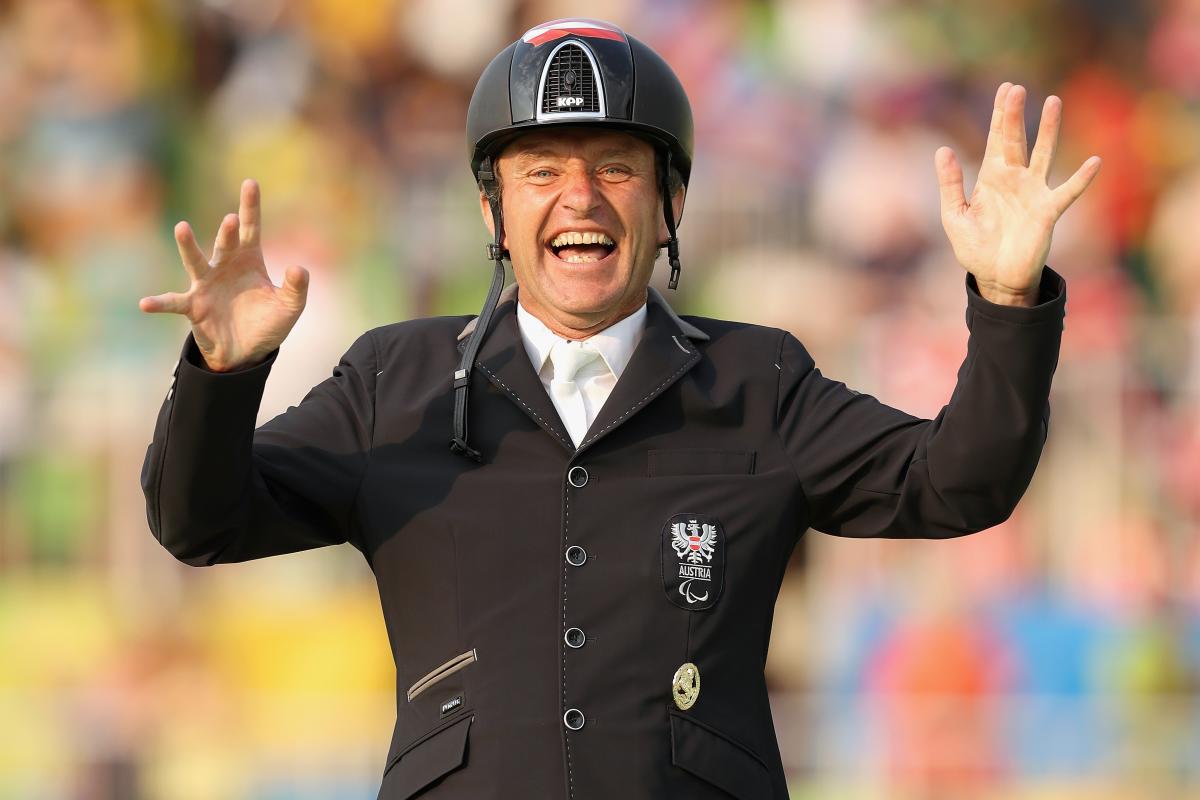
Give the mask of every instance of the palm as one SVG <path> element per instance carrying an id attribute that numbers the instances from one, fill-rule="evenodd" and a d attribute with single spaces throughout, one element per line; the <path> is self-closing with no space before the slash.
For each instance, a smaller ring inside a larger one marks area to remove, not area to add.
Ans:
<path id="1" fill-rule="evenodd" d="M 1054 155 L 1061 121 L 1061 101 L 1054 96 L 1047 97 L 1037 139 L 1031 155 L 1027 151 L 1024 123 L 1024 88 L 1005 83 L 997 91 L 989 135 L 977 180 L 969 202 L 963 197 L 961 169 L 950 147 L 939 148 L 935 155 L 941 193 L 942 222 L 956 257 L 966 270 L 974 275 L 981 292 L 998 296 L 1021 297 L 1035 296 L 1056 221 L 1089 184 L 1101 165 L 1098 156 L 1087 160 L 1070 179 L 1055 189 L 1048 188 L 1047 179 Z"/>
<path id="2" fill-rule="evenodd" d="M 305 306 L 308 272 L 299 267 L 288 269 L 283 287 L 276 287 L 271 281 L 263 258 L 259 239 L 260 219 L 260 201 L 257 183 L 248 179 L 242 186 L 239 213 L 226 215 L 218 231 L 211 260 L 205 260 L 186 221 L 176 225 L 175 235 L 182 261 L 192 280 L 188 291 L 143 298 L 139 305 L 147 312 L 163 311 L 187 315 L 197 344 L 209 368 L 224 371 L 262 359 L 286 338 Z"/>

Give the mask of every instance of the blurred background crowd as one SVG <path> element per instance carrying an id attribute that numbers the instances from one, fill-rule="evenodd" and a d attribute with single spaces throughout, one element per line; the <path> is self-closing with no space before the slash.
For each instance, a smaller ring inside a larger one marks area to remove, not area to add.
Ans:
<path id="1" fill-rule="evenodd" d="M 486 0 L 0 0 L 0 798 L 307 800 L 374 797 L 394 716 L 394 675 L 374 581 L 358 553 L 346 546 L 197 571 L 173 560 L 149 533 L 138 474 L 188 326 L 184 317 L 141 313 L 139 297 L 188 287 L 170 231 L 187 218 L 207 245 L 247 176 L 263 186 L 265 256 L 277 284 L 291 262 L 312 273 L 308 305 L 273 367 L 258 421 L 280 414 L 325 377 L 358 333 L 412 316 L 477 313 L 491 272 L 463 135 L 466 103 L 483 64 L 530 25 L 555 17 L 585 15 L 611 20 L 656 48 L 678 71 L 695 107 L 697 159 L 680 234 L 684 268 L 679 291 L 669 292 L 662 263 L 653 281 L 678 311 L 784 327 L 804 341 L 824 373 L 909 412 L 931 418 L 949 398 L 966 345 L 964 276 L 941 229 L 933 151 L 953 146 L 972 188 L 997 87 L 1005 79 L 1026 85 L 1030 145 L 1046 95 L 1062 97 L 1065 117 L 1050 185 L 1062 182 L 1091 154 L 1104 158 L 1099 176 L 1057 225 L 1048 263 L 1067 277 L 1069 302 L 1048 440 L 1037 475 L 1015 514 L 995 529 L 953 541 L 847 540 L 810 531 L 800 539 L 776 612 L 768 672 L 781 748 L 796 798 L 1200 798 L 1200 127 L 1200 1 L 724 0 Z"/>

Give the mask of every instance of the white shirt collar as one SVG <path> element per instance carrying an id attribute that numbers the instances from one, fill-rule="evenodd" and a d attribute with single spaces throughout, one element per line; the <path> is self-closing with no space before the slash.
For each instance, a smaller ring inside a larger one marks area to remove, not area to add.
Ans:
<path id="1" fill-rule="evenodd" d="M 585 340 L 594 344 L 614 376 L 619 379 L 643 333 L 648 304 L 644 302 L 637 310 L 613 324 L 590 336 Z M 538 318 L 526 310 L 520 302 L 518 291 L 517 320 L 525 347 L 536 373 L 540 374 L 553 345 L 563 338 L 552 331 Z"/>

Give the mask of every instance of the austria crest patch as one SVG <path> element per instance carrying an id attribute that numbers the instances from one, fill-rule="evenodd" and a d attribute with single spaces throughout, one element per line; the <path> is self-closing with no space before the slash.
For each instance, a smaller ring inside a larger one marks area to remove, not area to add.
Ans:
<path id="1" fill-rule="evenodd" d="M 672 516 L 666 523 L 662 531 L 661 570 L 664 588 L 670 601 L 681 608 L 691 610 L 704 610 L 714 606 L 722 591 L 725 560 L 725 533 L 719 521 L 714 517 L 702 514 L 684 513 Z"/>

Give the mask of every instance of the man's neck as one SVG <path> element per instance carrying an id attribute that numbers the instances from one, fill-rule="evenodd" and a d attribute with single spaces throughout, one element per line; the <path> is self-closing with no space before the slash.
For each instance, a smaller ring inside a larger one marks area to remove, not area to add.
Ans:
<path id="1" fill-rule="evenodd" d="M 540 309 L 531 308 L 523 302 L 518 288 L 517 301 L 527 313 L 541 321 L 551 332 L 565 339 L 583 340 L 605 329 L 636 312 L 648 300 L 648 293 L 644 291 L 641 300 L 627 304 L 612 316 L 601 320 L 583 328 L 565 325 Z"/>

